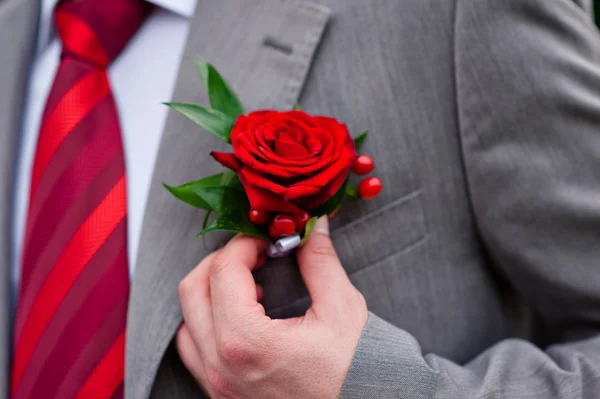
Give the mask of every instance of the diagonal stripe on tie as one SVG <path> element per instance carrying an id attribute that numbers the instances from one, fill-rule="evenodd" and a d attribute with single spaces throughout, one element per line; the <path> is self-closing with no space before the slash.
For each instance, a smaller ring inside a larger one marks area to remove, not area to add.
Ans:
<path id="1" fill-rule="evenodd" d="M 64 12 L 58 8 L 56 13 L 57 29 L 63 41 L 63 45 L 76 55 L 99 65 L 106 65 L 109 61 L 102 46 L 90 26 L 78 17 L 68 12 Z"/>
<path id="2" fill-rule="evenodd" d="M 54 111 L 59 101 L 65 96 L 66 92 L 70 89 L 80 80 L 90 73 L 93 68 L 81 68 L 81 61 L 68 58 L 64 58 L 59 65 L 56 76 L 68 76 L 68 78 L 55 79 L 47 100 L 42 118 L 42 124 L 46 121 L 50 113 Z"/>
<path id="3" fill-rule="evenodd" d="M 48 120 L 43 123 L 39 138 L 32 176 L 30 196 L 34 196 L 41 177 L 48 163 L 62 142 L 73 129 L 110 91 L 105 71 L 93 71 L 87 75 L 68 91 L 57 105 L 55 110 L 48 116 Z"/>
<path id="4" fill-rule="evenodd" d="M 84 399 L 96 396 L 105 397 L 111 397 L 118 387 L 123 383 L 124 375 L 122 370 L 115 370 L 111 365 L 117 362 L 123 363 L 125 351 L 125 333 L 123 332 L 116 341 L 94 370 L 81 389 L 75 399 Z"/>

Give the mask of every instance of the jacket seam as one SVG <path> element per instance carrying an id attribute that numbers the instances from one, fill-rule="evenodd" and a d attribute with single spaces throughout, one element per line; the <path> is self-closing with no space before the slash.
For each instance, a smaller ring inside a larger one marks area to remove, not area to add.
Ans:
<path id="1" fill-rule="evenodd" d="M 463 171 L 465 191 L 467 199 L 469 212 L 473 220 L 474 227 L 479 238 L 481 235 L 477 221 L 473 201 L 472 189 L 470 183 L 468 171 L 466 163 L 466 152 L 464 142 L 463 124 L 461 120 L 461 98 L 458 83 L 458 59 L 457 42 L 456 38 L 457 34 L 458 12 L 458 4 L 460 0 L 455 0 L 454 3 L 453 18 L 452 41 L 452 49 L 453 55 L 452 59 L 453 79 L 455 99 L 455 109 L 456 131 L 459 144 L 459 153 L 461 166 Z"/>

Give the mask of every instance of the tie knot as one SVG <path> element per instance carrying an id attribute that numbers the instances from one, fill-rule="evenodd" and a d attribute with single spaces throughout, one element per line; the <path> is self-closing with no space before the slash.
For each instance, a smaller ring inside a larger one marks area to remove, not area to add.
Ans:
<path id="1" fill-rule="evenodd" d="M 104 68 L 108 66 L 113 59 L 115 59 L 142 23 L 150 10 L 149 4 L 141 0 L 62 0 L 55 9 L 55 19 L 57 31 L 63 44 L 63 56 L 70 56 L 82 59 L 95 65 Z"/>

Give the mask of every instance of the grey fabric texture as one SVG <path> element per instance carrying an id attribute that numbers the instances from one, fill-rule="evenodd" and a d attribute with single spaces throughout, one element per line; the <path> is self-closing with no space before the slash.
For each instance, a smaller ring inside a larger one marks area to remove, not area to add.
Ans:
<path id="1" fill-rule="evenodd" d="M 577 7 L 566 1 L 525 0 L 485 1 L 458 0 L 456 15 L 455 48 L 458 112 L 463 157 L 475 222 L 493 264 L 534 310 L 543 324 L 541 346 L 518 339 L 504 339 L 463 365 L 432 353 L 424 355 L 415 338 L 372 315 L 364 331 L 342 393 L 341 398 L 387 397 L 434 398 L 594 398 L 600 397 L 600 279 L 598 233 L 600 222 L 600 133 L 600 36 L 590 20 Z"/>
<path id="2" fill-rule="evenodd" d="M 0 399 L 8 396 L 11 354 L 12 354 L 11 289 L 10 259 L 12 255 L 10 251 L 12 187 L 16 148 L 18 141 L 23 104 L 25 96 L 31 56 L 34 49 L 36 28 L 39 6 L 39 0 L 5 0 L 0 2 L 0 196 L 0 224 L 1 228 L 0 251 Z"/>
<path id="3" fill-rule="evenodd" d="M 408 333 L 386 322 L 375 315 L 370 314 L 357 349 L 341 394 L 341 398 L 433 398 L 437 387 L 438 374 L 426 362 L 421 354 L 418 342 Z"/>
<path id="4" fill-rule="evenodd" d="M 591 16 L 593 16 L 593 8 L 594 0 L 574 0 L 576 4 L 577 4 L 583 9 Z"/>
<path id="5" fill-rule="evenodd" d="M 353 284 L 363 293 L 371 312 L 342 390 L 341 398 L 597 398 L 600 394 L 600 200 L 600 36 L 587 12 L 590 2 L 569 0 L 316 0 L 319 4 L 293 0 L 199 0 L 184 55 L 207 58 L 221 70 L 249 109 L 291 107 L 298 99 L 308 113 L 330 115 L 346 123 L 354 136 L 366 129 L 372 131 L 363 150 L 376 160 L 376 173 L 386 185 L 380 196 L 371 201 L 348 202 L 332 221 L 332 239 Z M 226 150 L 226 145 L 173 112 L 166 125 L 149 196 L 128 314 L 126 366 L 126 399 L 193 399 L 204 395 L 177 355 L 172 339 L 182 320 L 177 290 L 178 282 L 206 255 L 224 243 L 229 235 L 214 233 L 195 241 L 204 213 L 173 199 L 161 183 L 178 184 L 222 170 L 207 154 L 212 150 Z M 36 0 L 0 0 L 0 139 L 0 182 L 4 185 L 0 205 L 0 223 L 7 228 L 12 157 L 35 26 Z M 264 288 L 264 306 L 271 318 L 302 315 L 311 304 L 293 257 L 268 262 L 254 277 Z M 173 101 L 208 103 L 191 63 L 183 60 Z M 7 233 L 0 243 L 0 294 L 7 305 L 0 311 L 0 341 L 9 342 Z M 7 344 L 0 352 L 1 393 L 5 393 L 9 373 Z M 529 334 L 522 336 L 523 308 L 531 310 Z"/>

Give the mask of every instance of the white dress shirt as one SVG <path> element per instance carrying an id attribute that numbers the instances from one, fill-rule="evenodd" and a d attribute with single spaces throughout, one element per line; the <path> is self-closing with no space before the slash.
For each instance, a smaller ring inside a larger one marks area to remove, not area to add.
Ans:
<path id="1" fill-rule="evenodd" d="M 167 107 L 160 103 L 170 100 L 177 76 L 189 29 L 189 21 L 196 7 L 196 0 L 147 0 L 157 6 L 117 59 L 109 66 L 108 75 L 118 109 L 126 162 L 128 221 L 128 256 L 130 276 L 133 276 L 145 207 L 153 170 L 167 113 Z M 37 46 L 30 77 L 17 160 L 17 171 L 14 190 L 12 247 L 13 259 L 13 279 L 15 291 L 19 281 L 21 264 L 23 239 L 26 223 L 31 174 L 42 114 L 59 62 L 61 44 L 53 27 L 53 10 L 58 0 L 42 0 L 42 5 L 38 30 Z"/>

